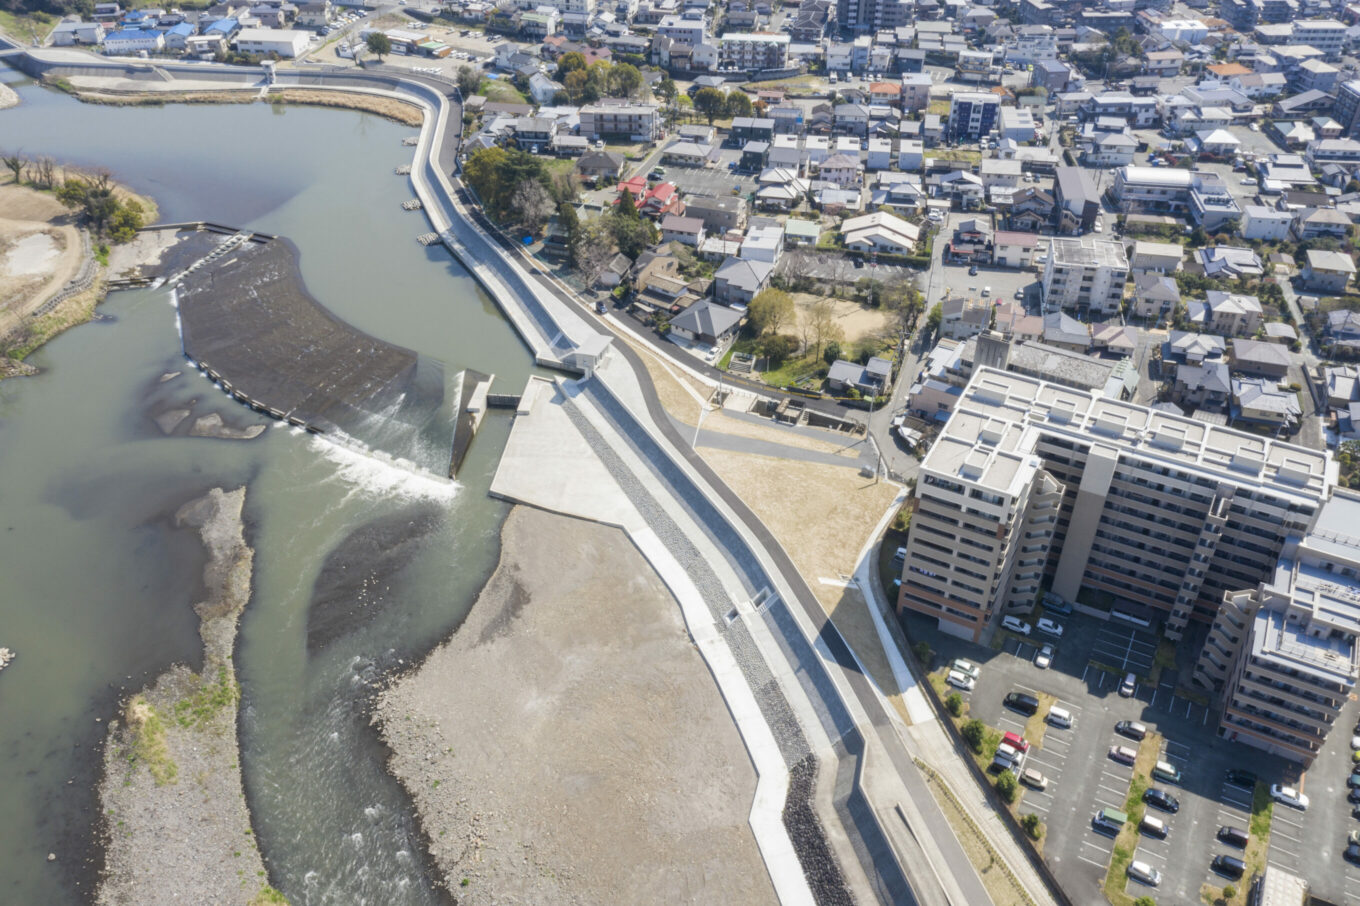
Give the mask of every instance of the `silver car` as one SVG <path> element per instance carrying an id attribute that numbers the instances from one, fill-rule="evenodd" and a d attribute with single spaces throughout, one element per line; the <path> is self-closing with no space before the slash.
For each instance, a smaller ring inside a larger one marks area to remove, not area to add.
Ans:
<path id="1" fill-rule="evenodd" d="M 1128 877 L 1150 886 L 1160 885 L 1161 875 L 1158 870 L 1146 863 L 1134 860 L 1130 863 L 1127 870 Z"/>

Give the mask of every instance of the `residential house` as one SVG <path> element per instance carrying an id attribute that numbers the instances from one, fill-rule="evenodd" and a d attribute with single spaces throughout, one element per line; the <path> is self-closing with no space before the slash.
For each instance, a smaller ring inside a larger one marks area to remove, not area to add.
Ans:
<path id="1" fill-rule="evenodd" d="M 1263 319 L 1263 310 L 1259 299 L 1255 296 L 1215 290 L 1206 292 L 1206 301 L 1189 301 L 1187 308 L 1189 321 L 1202 329 L 1226 336 L 1251 336 L 1259 329 Z"/>
<path id="2" fill-rule="evenodd" d="M 1175 279 L 1155 272 L 1145 272 L 1134 277 L 1134 284 L 1132 312 L 1135 316 L 1146 319 L 1159 319 L 1171 316 L 1182 299 Z"/>
<path id="3" fill-rule="evenodd" d="M 535 72 L 529 79 L 530 94 L 536 103 L 542 105 L 551 105 L 559 92 L 566 93 L 563 85 L 542 73 Z"/>
<path id="4" fill-rule="evenodd" d="M 958 296 L 948 296 L 940 303 L 942 316 L 940 330 L 941 336 L 953 339 L 964 339 L 978 335 L 989 328 L 992 314 L 992 303 L 989 299 Z"/>
<path id="5" fill-rule="evenodd" d="M 1057 217 L 1056 228 L 1063 233 L 1082 233 L 1092 230 L 1100 209 L 1100 195 L 1090 174 L 1084 169 L 1073 166 L 1058 166 L 1056 176 L 1054 202 Z"/>
<path id="6" fill-rule="evenodd" d="M 1104 132 L 1096 135 L 1089 145 L 1084 155 L 1084 161 L 1089 167 L 1121 167 L 1131 163 L 1138 143 L 1129 135 L 1122 132 Z"/>
<path id="7" fill-rule="evenodd" d="M 1029 267 L 1033 262 L 1035 252 L 1039 244 L 1039 237 L 1032 232 L 1001 230 L 995 233 L 992 242 L 992 263 L 999 267 L 1022 268 Z"/>
<path id="8" fill-rule="evenodd" d="M 989 220 L 979 217 L 971 217 L 956 223 L 953 234 L 944 254 L 945 259 L 954 263 L 984 264 L 991 263 L 993 256 L 993 230 Z"/>
<path id="9" fill-rule="evenodd" d="M 1113 355 L 1128 357 L 1136 352 L 1138 344 L 1138 332 L 1137 327 L 1111 322 L 1092 323 L 1091 330 L 1091 345 L 1097 350 Z"/>
<path id="10" fill-rule="evenodd" d="M 1344 309 L 1337 309 L 1327 313 L 1326 341 L 1330 351 L 1345 351 L 1353 355 L 1360 351 L 1360 312 Z"/>
<path id="11" fill-rule="evenodd" d="M 1043 342 L 1048 345 L 1072 351 L 1085 353 L 1091 344 L 1091 336 L 1089 326 L 1060 311 L 1043 314 Z"/>
<path id="12" fill-rule="evenodd" d="M 1279 381 L 1285 378 L 1292 363 L 1291 355 L 1287 347 L 1277 343 L 1240 338 L 1231 339 L 1231 351 L 1230 362 L 1233 372 L 1268 378 Z"/>
<path id="13" fill-rule="evenodd" d="M 1226 362 L 1227 342 L 1222 336 L 1188 331 L 1171 330 L 1163 344 L 1161 352 L 1161 369 L 1163 374 L 1175 376 L 1183 368 Z"/>
<path id="14" fill-rule="evenodd" d="M 744 259 L 764 262 L 774 266 L 782 255 L 784 247 L 783 227 L 776 221 L 766 218 L 761 218 L 752 223 L 741 244 L 740 257 Z"/>
<path id="15" fill-rule="evenodd" d="M 1143 241 L 1133 242 L 1129 263 L 1131 274 L 1135 277 L 1146 273 L 1171 274 L 1181 269 L 1184 253 L 1184 248 L 1180 244 Z"/>
<path id="16" fill-rule="evenodd" d="M 1351 256 L 1343 252 L 1317 249 L 1309 249 L 1306 253 L 1306 262 L 1301 272 L 1303 283 L 1308 289 L 1333 294 L 1343 294 L 1357 269 Z"/>
<path id="17" fill-rule="evenodd" d="M 984 190 L 990 192 L 994 187 L 1013 188 L 1018 187 L 1022 173 L 1022 165 L 1020 161 L 1003 159 L 988 158 L 981 161 L 980 168 L 980 174 Z"/>
<path id="18" fill-rule="evenodd" d="M 920 238 L 920 228 L 914 224 L 884 212 L 876 212 L 848 219 L 841 224 L 841 231 L 846 248 L 856 252 L 904 255 L 911 254 Z"/>
<path id="19" fill-rule="evenodd" d="M 891 382 L 892 365 L 890 361 L 877 357 L 871 357 L 866 365 L 861 365 L 838 359 L 832 363 L 828 373 L 828 383 L 833 392 L 847 392 L 853 389 L 867 395 L 879 395 Z"/>
<path id="20" fill-rule="evenodd" d="M 690 306 L 669 321 L 670 333 L 683 340 L 720 348 L 725 347 L 735 336 L 744 317 L 744 312 L 705 299 Z"/>
<path id="21" fill-rule="evenodd" d="M 745 229 L 748 215 L 746 198 L 738 196 L 726 196 L 716 197 L 691 195 L 686 202 L 686 216 L 700 218 L 707 233 L 721 235 L 731 232 L 739 232 Z"/>
<path id="22" fill-rule="evenodd" d="M 1281 388 L 1276 381 L 1265 378 L 1233 378 L 1231 382 L 1232 403 L 1231 416 L 1234 421 L 1268 426 L 1289 433 L 1296 431 L 1302 417 L 1302 411 L 1297 392 Z"/>
<path id="23" fill-rule="evenodd" d="M 1035 232 L 1048 228 L 1052 222 L 1055 205 L 1055 197 L 1049 191 L 1035 186 L 1024 186 L 1012 195 L 1011 204 L 1005 216 L 1006 227 L 1016 231 Z"/>
<path id="24" fill-rule="evenodd" d="M 696 217 L 668 214 L 661 218 L 660 224 L 661 236 L 663 242 L 677 241 L 695 248 L 699 246 L 705 236 L 704 222 Z"/>
<path id="25" fill-rule="evenodd" d="M 714 278 L 714 299 L 728 305 L 748 305 L 755 295 L 765 288 L 774 270 L 774 265 L 763 261 L 739 258 L 729 258 L 716 272 Z"/>
<path id="26" fill-rule="evenodd" d="M 834 154 L 822 161 L 819 171 L 819 178 L 833 183 L 841 187 L 858 186 L 862 184 L 863 165 L 857 157 L 852 157 L 847 154 Z"/>
<path id="27" fill-rule="evenodd" d="M 1300 210 L 1295 216 L 1292 228 L 1294 235 L 1301 241 L 1307 241 L 1323 237 L 1331 237 L 1344 240 L 1349 236 L 1352 225 L 1348 217 L 1342 212 L 1330 207 L 1323 207 Z"/>
<path id="28" fill-rule="evenodd" d="M 62 20 L 51 33 L 51 41 L 56 46 L 87 45 L 100 45 L 105 39 L 105 26 L 99 22 L 85 22 L 73 17 L 69 17 Z"/>
<path id="29" fill-rule="evenodd" d="M 614 180 L 620 177 L 624 171 L 627 163 L 625 155 L 618 152 L 592 150 L 586 153 L 576 162 L 575 167 L 577 174 L 583 178 L 591 180 L 603 179 Z"/>
<path id="30" fill-rule="evenodd" d="M 164 47 L 164 38 L 161 32 L 152 30 L 122 29 L 108 34 L 103 43 L 103 52 L 110 55 L 133 54 L 144 51 L 152 53 L 161 51 Z"/>
<path id="31" fill-rule="evenodd" d="M 1294 218 L 1291 213 L 1259 205 L 1245 205 L 1243 209 L 1243 216 L 1241 226 L 1241 236 L 1246 239 L 1266 241 L 1275 241 L 1284 240 L 1288 238 Z"/>
<path id="32" fill-rule="evenodd" d="M 1195 365 L 1182 365 L 1177 369 L 1173 389 L 1173 400 L 1184 406 L 1191 406 L 1220 411 L 1229 401 L 1231 390 L 1231 379 L 1228 364 L 1222 361 L 1213 361 Z"/>
<path id="33" fill-rule="evenodd" d="M 1220 276 L 1232 279 L 1250 276 L 1260 276 L 1264 273 L 1263 264 L 1259 256 L 1252 249 L 1240 247 L 1216 246 L 1196 250 L 1196 254 L 1206 275 L 1212 277 Z"/>

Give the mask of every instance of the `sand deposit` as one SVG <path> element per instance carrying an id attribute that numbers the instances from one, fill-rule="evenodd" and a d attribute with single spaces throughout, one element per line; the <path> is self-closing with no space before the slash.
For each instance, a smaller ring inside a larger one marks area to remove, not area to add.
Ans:
<path id="1" fill-rule="evenodd" d="M 242 788 L 236 730 L 238 692 L 231 658 L 239 615 L 250 597 L 253 551 L 244 543 L 242 517 L 245 488 L 227 492 L 217 489 L 179 509 L 177 523 L 197 528 L 210 557 L 203 575 L 208 598 L 195 606 L 205 651 L 202 675 L 177 665 L 126 704 L 123 720 L 111 722 L 104 753 L 104 777 L 99 787 L 107 856 L 96 902 L 101 906 L 140 906 L 153 903 L 254 904 L 267 891 L 264 864 L 257 848 Z"/>
<path id="2" fill-rule="evenodd" d="M 677 605 L 652 570 L 619 530 L 518 506 L 504 523 L 501 563 L 462 627 L 415 672 L 396 683 L 381 699 L 378 718 L 393 754 L 389 767 L 413 796 L 439 869 L 460 904 L 727 903 L 772 903 L 773 890 L 747 822 L 756 776 L 711 675 L 689 638 Z"/>

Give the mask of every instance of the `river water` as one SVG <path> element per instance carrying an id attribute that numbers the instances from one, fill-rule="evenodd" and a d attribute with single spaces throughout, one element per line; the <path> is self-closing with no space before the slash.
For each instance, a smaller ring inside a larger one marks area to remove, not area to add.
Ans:
<path id="1" fill-rule="evenodd" d="M 455 483 L 424 475 L 277 424 L 250 442 L 165 436 L 151 418 L 168 408 L 217 413 L 238 427 L 260 421 L 190 370 L 181 356 L 174 309 L 164 291 L 115 292 L 99 309 L 104 319 L 66 333 L 30 358 L 44 373 L 0 384 L 0 643 L 19 653 L 0 684 L 0 903 L 87 903 L 94 874 L 79 861 L 93 839 L 97 747 L 124 691 L 140 688 L 172 662 L 198 663 L 195 602 L 203 563 L 197 537 L 170 524 L 175 508 L 211 487 L 247 485 L 247 539 L 256 549 L 254 591 L 241 625 L 242 743 L 246 790 L 272 878 L 294 904 L 436 903 L 407 800 L 383 768 L 383 755 L 360 707 L 366 684 L 445 637 L 463 617 L 495 562 L 504 507 L 485 494 L 510 425 L 503 417 L 488 417 Z M 401 140 L 416 130 L 356 112 L 252 105 L 116 108 L 89 106 L 0 72 L 24 104 L 0 113 L 0 146 L 111 170 L 120 181 L 157 199 L 164 222 L 204 219 L 285 236 L 300 248 L 302 275 L 315 298 L 360 329 L 442 361 L 450 371 L 468 367 L 497 375 L 497 390 L 516 392 L 532 369 L 529 356 L 492 303 L 446 252 L 413 241 L 428 226 L 421 215 L 400 210 L 411 188 L 392 168 L 411 159 Z M 308 648 L 309 605 L 327 562 L 323 585 L 336 597 L 363 595 L 353 631 Z M 392 553 L 391 526 L 407 519 L 427 530 L 420 544 Z"/>

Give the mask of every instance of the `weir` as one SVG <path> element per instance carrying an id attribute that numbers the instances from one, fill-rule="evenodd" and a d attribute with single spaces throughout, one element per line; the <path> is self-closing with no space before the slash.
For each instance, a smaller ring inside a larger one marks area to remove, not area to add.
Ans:
<path id="1" fill-rule="evenodd" d="M 333 315 L 306 292 L 297 273 L 295 250 L 283 239 L 244 234 L 219 227 L 212 232 L 228 235 L 213 251 L 170 280 L 176 283 L 183 347 L 186 357 L 231 396 L 251 408 L 314 433 L 341 435 L 437 474 L 455 474 L 469 448 L 484 409 L 489 378 L 474 371 L 448 377 L 441 362 L 370 336 Z M 480 393 L 481 405 L 471 405 Z"/>

